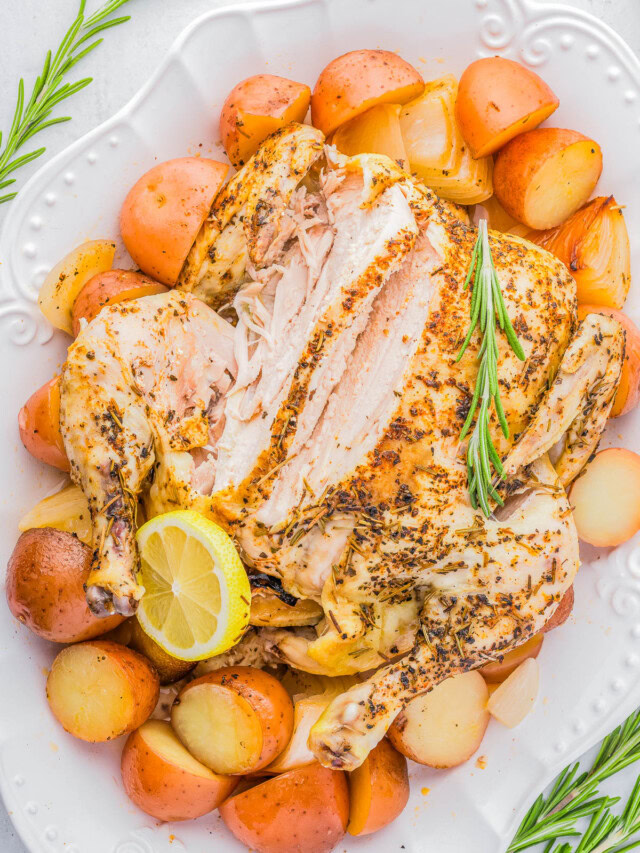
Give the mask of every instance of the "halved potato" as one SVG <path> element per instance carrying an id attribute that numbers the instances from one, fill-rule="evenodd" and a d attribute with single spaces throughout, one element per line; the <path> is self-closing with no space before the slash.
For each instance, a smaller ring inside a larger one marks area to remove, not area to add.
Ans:
<path id="1" fill-rule="evenodd" d="M 614 418 L 626 414 L 637 406 L 640 401 L 640 330 L 624 312 L 599 305 L 584 304 L 578 306 L 578 316 L 581 321 L 590 313 L 594 313 L 612 317 L 618 321 L 624 328 L 626 336 L 624 361 L 617 391 L 609 417 Z"/>
<path id="2" fill-rule="evenodd" d="M 228 828 L 242 844 L 258 853 L 329 853 L 345 834 L 349 816 L 349 792 L 344 773 L 326 768 L 316 763 L 269 779 L 227 799 L 219 808 L 220 814 Z"/>
<path id="3" fill-rule="evenodd" d="M 476 670 L 449 677 L 436 686 L 433 690 L 412 700 L 398 716 L 389 730 L 389 737 L 393 745 L 405 756 L 419 763 L 438 768 L 454 767 L 468 760 L 480 746 L 489 720 L 489 715 L 486 707 L 489 694 L 486 682 Z"/>
<path id="4" fill-rule="evenodd" d="M 92 554 L 91 549 L 70 533 L 46 527 L 25 531 L 19 538 L 8 563 L 5 589 L 9 608 L 14 616 L 36 634 L 47 640 L 60 643 L 73 643 L 99 636 L 114 628 L 124 620 L 120 614 L 98 619 L 89 609 L 85 599 L 84 584 L 89 576 Z"/>
<path id="5" fill-rule="evenodd" d="M 410 791 L 406 758 L 393 747 L 386 737 L 370 753 L 361 766 L 349 773 L 350 807 L 350 815 L 347 830 L 351 835 L 368 835 L 388 825 L 400 815 L 408 802 Z"/>
<path id="6" fill-rule="evenodd" d="M 161 293 L 167 291 L 167 287 L 141 273 L 130 270 L 108 270 L 93 277 L 84 286 L 74 302 L 72 314 L 72 329 L 75 337 L 80 330 L 81 320 L 89 322 L 98 314 L 102 307 L 128 300 Z"/>
<path id="7" fill-rule="evenodd" d="M 293 704 L 287 692 L 277 680 L 265 671 L 249 667 L 239 666 L 221 669 L 202 676 L 186 685 L 173 708 L 171 720 L 176 733 L 185 746 L 197 759 L 217 773 L 227 775 L 250 773 L 265 767 L 286 747 L 293 730 Z"/>
<path id="8" fill-rule="evenodd" d="M 77 296 L 88 281 L 97 274 L 111 269 L 116 246 L 112 240 L 93 240 L 84 243 L 72 251 L 59 262 L 47 276 L 40 290 L 38 301 L 41 311 L 53 326 L 72 335 L 72 309 Z"/>
<path id="9" fill-rule="evenodd" d="M 401 108 L 399 104 L 379 104 L 338 127 L 330 140 L 341 152 L 349 156 L 354 156 L 362 153 L 385 154 L 405 168 L 410 167 L 400 128 L 399 117 Z"/>
<path id="10" fill-rule="evenodd" d="M 523 236 L 546 249 L 566 264 L 576 282 L 578 303 L 590 303 L 617 309 L 623 308 L 630 286 L 630 248 L 629 237 L 622 209 L 613 196 L 592 199 L 575 212 L 567 221 L 554 229 L 526 232 Z"/>
<path id="11" fill-rule="evenodd" d="M 256 151 L 262 141 L 273 132 L 293 121 L 303 123 L 308 110 L 311 94 L 310 88 L 306 85 L 281 77 L 269 74 L 259 74 L 243 80 L 232 89 L 223 106 L 220 119 L 220 135 L 228 157 L 236 168 L 241 168 Z"/>
<path id="12" fill-rule="evenodd" d="M 532 711 L 537 696 L 539 684 L 539 665 L 535 658 L 529 657 L 501 683 L 491 695 L 487 704 L 487 708 L 490 714 L 510 729 L 516 726 Z"/>
<path id="13" fill-rule="evenodd" d="M 478 671 L 488 683 L 501 683 L 525 660 L 530 657 L 537 657 L 541 649 L 544 638 L 543 633 L 537 633 L 528 640 L 512 650 L 505 653 L 501 661 L 499 660 L 493 661 L 481 667 Z"/>
<path id="14" fill-rule="evenodd" d="M 460 80 L 456 109 L 456 117 L 474 158 L 484 157 L 495 152 L 516 136 L 536 127 L 557 109 L 560 101 L 546 83 L 534 72 L 520 63 L 498 56 L 491 56 L 474 61 L 465 70 Z"/>
<path id="15" fill-rule="evenodd" d="M 69 462 L 64 445 L 60 428 L 60 376 L 56 376 L 31 395 L 18 414 L 18 426 L 22 443 L 32 456 L 52 466 L 64 471 L 69 471 Z"/>
<path id="16" fill-rule="evenodd" d="M 513 138 L 497 155 L 493 175 L 495 194 L 506 211 L 518 221 L 534 229 L 548 229 L 559 225 L 575 212 L 591 195 L 602 172 L 602 153 L 599 145 L 593 140 L 576 131 L 556 128 L 538 128 Z"/>
<path id="17" fill-rule="evenodd" d="M 316 758 L 308 746 L 310 730 L 333 699 L 334 695 L 327 693 L 301 698 L 295 698 L 294 703 L 294 711 L 293 730 L 289 741 L 285 749 L 278 755 L 274 761 L 265 768 L 265 772 L 277 774 L 316 762 Z"/>
<path id="18" fill-rule="evenodd" d="M 159 282 L 170 287 L 174 286 L 205 218 L 209 215 L 212 202 L 222 186 L 229 168 L 227 164 L 201 157 L 183 157 L 157 164 L 142 176 L 128 193 L 120 212 L 120 228 L 123 240 L 130 255 L 143 272 Z"/>
<path id="19" fill-rule="evenodd" d="M 574 603 L 574 587 L 571 585 L 561 599 L 556 609 L 553 614 L 543 627 L 541 632 L 546 633 L 562 625 L 568 618 L 572 611 Z"/>
<path id="20" fill-rule="evenodd" d="M 196 760 L 183 746 L 173 731 L 169 723 L 161 720 L 148 720 L 127 739 L 122 755 L 121 770 L 124 787 L 128 796 L 138 807 L 151 816 L 163 821 L 174 821 L 198 818 L 217 808 L 235 789 L 239 780 L 235 777 L 227 777 L 216 774 Z"/>
<path id="21" fill-rule="evenodd" d="M 69 484 L 53 495 L 43 499 L 20 519 L 18 527 L 21 532 L 36 528 L 52 528 L 73 534 L 82 542 L 87 545 L 92 545 L 92 524 L 87 500 L 81 488 L 73 484 Z"/>
<path id="22" fill-rule="evenodd" d="M 424 81 L 416 69 L 396 54 L 388 51 L 363 49 L 349 52 L 335 59 L 324 68 L 317 81 L 311 99 L 311 112 L 312 124 L 328 136 L 340 125 L 363 113 L 375 105 L 384 103 L 403 104 L 419 95 L 424 87 Z"/>
<path id="23" fill-rule="evenodd" d="M 47 680 L 46 693 L 51 711 L 66 731 L 76 737 L 89 742 L 104 742 L 128 733 L 143 724 L 153 712 L 159 696 L 159 680 L 155 669 L 143 656 L 124 646 L 107 640 L 94 640 L 64 648 L 55 659 Z"/>
<path id="24" fill-rule="evenodd" d="M 569 496 L 579 537 L 589 544 L 602 547 L 614 547 L 627 541 L 640 530 L 640 456 L 627 448 L 610 448 L 597 453 L 573 484 Z"/>

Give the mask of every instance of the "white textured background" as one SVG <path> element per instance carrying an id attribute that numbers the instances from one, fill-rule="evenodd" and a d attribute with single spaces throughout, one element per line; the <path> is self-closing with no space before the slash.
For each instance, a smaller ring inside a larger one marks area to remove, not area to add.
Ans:
<path id="1" fill-rule="evenodd" d="M 36 147 L 47 145 L 46 157 L 52 155 L 107 118 L 124 105 L 156 68 L 167 48 L 187 23 L 202 12 L 224 5 L 237 5 L 238 0 L 131 0 L 122 10 L 133 16 L 131 21 L 106 35 L 104 43 L 77 70 L 78 76 L 94 76 L 94 83 L 61 107 L 74 117 L 72 122 L 54 127 L 38 137 Z M 78 0 L 0 0 L 0 129 L 6 132 L 11 121 L 19 77 L 24 77 L 27 90 L 40 70 L 47 49 L 56 47 L 60 38 L 76 14 Z M 640 55 L 640 0 L 564 0 L 569 4 L 590 11 L 619 31 Z M 0 853 L 27 853 L 13 831 L 5 810 L 0 802 Z M 614 790 L 621 794 L 630 789 L 640 768 L 633 766 L 615 779 Z M 9 204 L 0 206 L 0 225 L 12 211 Z M 20 184 L 37 165 L 19 171 Z M 88 11 L 92 11 L 101 4 L 96 0 L 87 0 Z M 439 3 L 443 0 L 422 0 L 426 3 Z M 1 701 L 9 701 L 6 690 Z M 634 271 L 638 280 L 640 272 Z"/>

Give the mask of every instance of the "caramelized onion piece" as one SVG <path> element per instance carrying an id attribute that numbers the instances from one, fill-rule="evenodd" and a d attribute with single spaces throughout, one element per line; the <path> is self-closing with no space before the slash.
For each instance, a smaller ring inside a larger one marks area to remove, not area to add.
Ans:
<path id="1" fill-rule="evenodd" d="M 527 239 L 548 250 L 566 264 L 577 283 L 578 302 L 595 304 L 620 309 L 623 305 L 630 287 L 630 251 L 628 234 L 622 210 L 613 196 L 596 198 L 586 204 L 560 226 L 544 231 L 530 231 L 525 235 Z"/>

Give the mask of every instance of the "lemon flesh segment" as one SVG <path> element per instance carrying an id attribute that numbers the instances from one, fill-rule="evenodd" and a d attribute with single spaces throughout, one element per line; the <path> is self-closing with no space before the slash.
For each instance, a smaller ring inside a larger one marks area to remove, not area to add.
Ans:
<path id="1" fill-rule="evenodd" d="M 137 532 L 140 566 L 137 579 L 145 591 L 138 608 L 137 617 L 144 631 L 170 655 L 183 660 L 200 660 L 224 652 L 237 642 L 249 623 L 251 593 L 248 577 L 233 542 L 223 529 L 193 509 L 160 514 L 144 524 Z"/>

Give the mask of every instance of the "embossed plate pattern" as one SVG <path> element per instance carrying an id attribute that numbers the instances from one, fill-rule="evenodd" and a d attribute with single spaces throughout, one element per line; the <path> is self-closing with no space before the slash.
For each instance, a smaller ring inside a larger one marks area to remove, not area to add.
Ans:
<path id="1" fill-rule="evenodd" d="M 519 59 L 540 71 L 562 99 L 552 123 L 590 133 L 603 144 L 605 167 L 600 186 L 626 205 L 635 269 L 640 269 L 640 172 L 636 151 L 640 142 L 640 64 L 622 40 L 594 18 L 556 4 L 544 6 L 528 0 L 293 0 L 218 11 L 200 18 L 181 35 L 154 78 L 121 113 L 70 147 L 39 171 L 16 201 L 0 241 L 0 356 L 7 379 L 0 422 L 2 454 L 1 565 L 5 564 L 14 543 L 19 515 L 60 481 L 59 475 L 33 462 L 19 444 L 15 415 L 26 397 L 52 375 L 63 358 L 67 339 L 49 328 L 34 304 L 42 278 L 61 255 L 86 238 L 117 236 L 117 208 L 134 179 L 157 160 L 197 151 L 220 157 L 221 151 L 211 138 L 225 93 L 241 78 L 264 70 L 311 82 L 329 59 L 352 48 L 377 46 L 399 51 L 429 78 L 450 70 L 457 74 L 475 57 L 496 53 Z M 480 751 L 486 758 L 485 770 L 470 762 L 447 773 L 412 766 L 412 798 L 402 818 L 377 836 L 346 841 L 339 849 L 389 850 L 497 853 L 505 848 L 524 806 L 560 767 L 586 749 L 640 703 L 640 551 L 637 539 L 613 552 L 587 552 L 576 586 L 576 608 L 568 626 L 548 636 L 541 654 L 542 685 L 534 712 L 513 732 L 492 723 Z M 51 719 L 44 697 L 44 676 L 56 650 L 28 634 L 1 606 L 0 786 L 9 811 L 28 848 L 35 853 L 195 853 L 212 849 L 241 850 L 214 815 L 181 825 L 158 825 L 128 802 L 119 784 L 120 743 L 94 747 L 71 739 Z M 638 413 L 610 425 L 605 443 L 637 447 Z M 640 322 L 640 296 L 633 288 L 627 311 Z"/>

